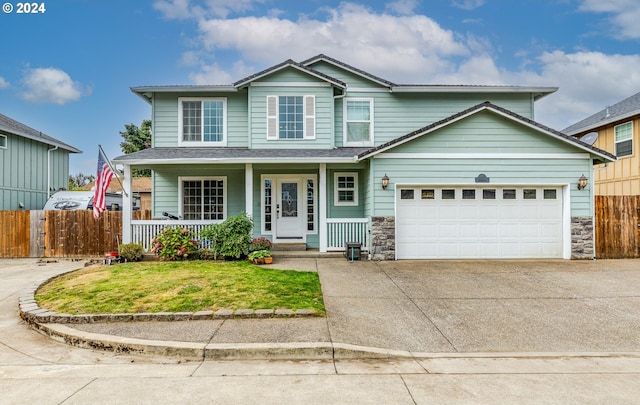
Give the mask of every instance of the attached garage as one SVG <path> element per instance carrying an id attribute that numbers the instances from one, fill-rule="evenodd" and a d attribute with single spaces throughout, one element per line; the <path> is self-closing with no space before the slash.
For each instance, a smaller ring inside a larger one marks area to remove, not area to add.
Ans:
<path id="1" fill-rule="evenodd" d="M 396 187 L 396 259 L 465 259 L 488 258 L 563 258 L 563 186 L 504 185 L 438 186 L 427 185 L 417 186 Z"/>

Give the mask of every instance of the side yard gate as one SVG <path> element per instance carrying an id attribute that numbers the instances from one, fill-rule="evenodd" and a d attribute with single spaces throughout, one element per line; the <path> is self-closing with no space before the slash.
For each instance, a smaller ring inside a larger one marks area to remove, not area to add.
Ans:
<path id="1" fill-rule="evenodd" d="M 596 257 L 602 259 L 635 258 L 640 257 L 640 196 L 595 196 L 595 233 Z"/>

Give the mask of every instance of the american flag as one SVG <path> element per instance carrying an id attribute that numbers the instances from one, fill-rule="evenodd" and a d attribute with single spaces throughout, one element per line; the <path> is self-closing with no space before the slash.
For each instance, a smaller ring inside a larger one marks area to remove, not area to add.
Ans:
<path id="1" fill-rule="evenodd" d="M 106 193 L 114 174 L 113 173 L 110 167 L 106 162 L 101 150 L 99 150 L 97 170 L 97 174 L 95 184 L 93 207 L 93 217 L 98 220 L 100 212 L 106 211 Z"/>

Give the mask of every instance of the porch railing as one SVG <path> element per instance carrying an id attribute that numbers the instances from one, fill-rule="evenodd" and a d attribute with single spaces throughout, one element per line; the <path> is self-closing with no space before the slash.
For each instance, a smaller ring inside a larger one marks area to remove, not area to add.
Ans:
<path id="1" fill-rule="evenodd" d="M 189 229 L 197 238 L 201 230 L 207 226 L 221 221 L 212 221 L 184 220 L 131 220 L 131 227 L 132 230 L 131 234 L 132 242 L 137 243 L 142 245 L 145 251 L 150 252 L 153 247 L 152 242 L 154 237 L 167 227 L 177 227 Z"/>
<path id="2" fill-rule="evenodd" d="M 369 251 L 369 220 L 366 218 L 327 218 L 327 251 L 343 251 L 345 248 L 345 243 L 349 243 L 354 242 L 362 244 L 362 250 Z"/>

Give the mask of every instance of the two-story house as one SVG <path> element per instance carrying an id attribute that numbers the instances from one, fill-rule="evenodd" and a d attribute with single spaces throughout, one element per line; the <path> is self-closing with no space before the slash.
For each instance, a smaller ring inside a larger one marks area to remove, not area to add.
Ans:
<path id="1" fill-rule="evenodd" d="M 68 188 L 69 174 L 69 153 L 82 153 L 78 149 L 4 115 L 0 113 L 0 210 L 41 210 L 50 195 L 56 191 Z"/>
<path id="2" fill-rule="evenodd" d="M 123 240 L 149 244 L 149 239 L 169 223 L 194 228 L 245 212 L 254 219 L 254 236 L 265 236 L 277 243 L 302 243 L 321 252 L 344 249 L 345 242 L 358 242 L 376 260 L 438 258 L 593 258 L 593 188 L 577 186 L 583 174 L 591 178 L 593 163 L 615 161 L 614 156 L 533 121 L 535 101 L 558 90 L 553 87 L 431 85 L 396 84 L 329 57 L 322 54 L 302 62 L 289 60 L 228 85 L 166 86 L 137 86 L 131 90 L 151 105 L 153 128 L 152 148 L 113 159 L 124 167 L 125 188 L 130 189 L 131 167 L 152 169 L 153 221 L 135 221 L 125 210 Z M 162 220 L 163 211 L 181 217 L 179 221 Z"/>
<path id="3" fill-rule="evenodd" d="M 616 154 L 618 161 L 601 165 L 594 170 L 594 179 L 595 195 L 621 196 L 626 195 L 640 195 L 640 155 L 637 151 L 637 146 L 640 141 L 640 92 L 631 96 L 592 115 L 566 128 L 561 132 L 580 139 L 600 149 Z"/>

